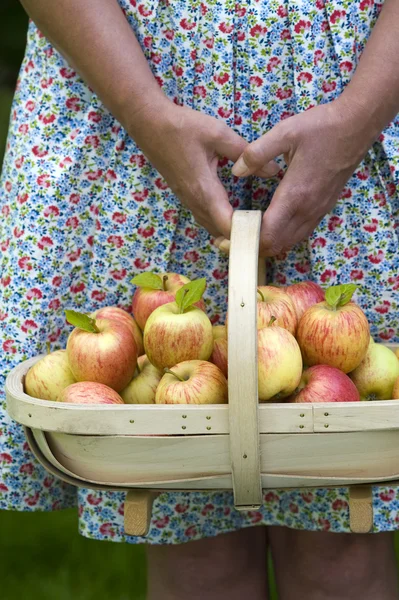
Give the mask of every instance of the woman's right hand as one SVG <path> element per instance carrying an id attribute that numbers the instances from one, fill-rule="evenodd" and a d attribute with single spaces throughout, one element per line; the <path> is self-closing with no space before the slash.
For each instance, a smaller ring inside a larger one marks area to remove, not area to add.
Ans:
<path id="1" fill-rule="evenodd" d="M 227 193 L 217 174 L 218 159 L 224 156 L 235 162 L 247 146 L 247 142 L 222 121 L 189 108 L 178 106 L 167 100 L 143 112 L 135 118 L 130 133 L 153 166 L 159 171 L 181 203 L 191 211 L 197 223 L 205 227 L 213 237 L 230 237 L 231 221 L 233 210 L 229 202 Z"/>

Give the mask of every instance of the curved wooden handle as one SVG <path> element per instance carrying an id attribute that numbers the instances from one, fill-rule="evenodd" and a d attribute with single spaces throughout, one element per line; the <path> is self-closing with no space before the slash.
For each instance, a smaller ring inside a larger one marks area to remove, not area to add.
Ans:
<path id="1" fill-rule="evenodd" d="M 259 508 L 262 503 L 262 493 L 260 467 L 260 449 L 258 423 L 258 379 L 257 356 L 257 288 L 259 241 L 261 218 L 261 211 L 236 211 L 233 216 L 230 251 L 229 272 L 228 323 L 228 355 L 229 359 L 228 374 L 230 441 L 230 449 L 235 507 L 240 510 Z"/>

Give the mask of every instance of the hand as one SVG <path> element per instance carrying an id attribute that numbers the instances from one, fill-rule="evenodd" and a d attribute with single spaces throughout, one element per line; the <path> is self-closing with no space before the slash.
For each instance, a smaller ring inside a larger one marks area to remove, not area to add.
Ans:
<path id="1" fill-rule="evenodd" d="M 159 171 L 182 204 L 191 211 L 196 221 L 205 228 L 214 236 L 229 237 L 233 210 L 229 202 L 227 193 L 217 175 L 218 157 L 226 157 L 235 162 L 247 146 L 247 142 L 220 120 L 185 107 L 179 107 L 167 100 L 146 113 L 139 131 L 135 130 L 132 135 L 153 166 Z"/>
<path id="2" fill-rule="evenodd" d="M 263 166 L 270 170 L 275 157 L 284 154 L 288 168 L 272 199 L 270 205 L 264 214 L 261 232 L 260 254 L 264 256 L 273 256 L 290 248 L 310 235 L 325 215 L 333 209 L 338 200 L 340 193 L 373 142 L 369 135 L 365 126 L 357 116 L 354 105 L 349 107 L 341 98 L 329 104 L 321 105 L 283 121 L 247 147 L 233 168 L 233 174 L 244 177 L 255 173 L 259 174 Z"/>

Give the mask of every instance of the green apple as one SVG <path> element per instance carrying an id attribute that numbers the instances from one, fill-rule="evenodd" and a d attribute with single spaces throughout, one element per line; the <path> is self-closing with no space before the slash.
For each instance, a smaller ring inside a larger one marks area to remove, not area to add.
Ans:
<path id="1" fill-rule="evenodd" d="M 159 383 L 164 374 L 163 371 L 155 367 L 149 360 L 146 355 L 142 355 L 137 360 L 137 365 L 135 374 L 133 378 L 126 388 L 119 393 L 126 404 L 153 404 L 155 401 L 156 390 Z"/>
<path id="2" fill-rule="evenodd" d="M 396 381 L 399 376 L 399 362 L 394 352 L 382 344 L 375 343 L 369 345 L 367 353 L 365 357 L 358 367 L 352 371 L 349 375 L 356 386 L 360 394 L 361 400 L 387 400 L 393 398 L 393 389 Z"/>
<path id="3" fill-rule="evenodd" d="M 25 378 L 25 392 L 32 397 L 46 400 L 57 401 L 58 397 L 63 390 L 70 385 L 77 382 L 70 368 L 67 355 L 66 350 L 57 350 L 43 357 L 30 368 Z"/>

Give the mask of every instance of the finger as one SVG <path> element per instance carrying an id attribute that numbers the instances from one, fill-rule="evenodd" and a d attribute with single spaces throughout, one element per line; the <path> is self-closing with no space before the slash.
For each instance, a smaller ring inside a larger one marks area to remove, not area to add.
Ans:
<path id="1" fill-rule="evenodd" d="M 247 146 L 244 151 L 235 164 L 232 169 L 233 174 L 239 177 L 244 177 L 259 171 L 268 163 L 276 157 L 289 151 L 289 143 L 286 134 L 287 129 L 283 121 L 281 122 L 264 135 L 259 138 Z"/>
<path id="2" fill-rule="evenodd" d="M 226 254 L 229 254 L 230 248 L 230 240 L 228 240 L 222 236 L 215 238 L 215 246 L 222 252 Z"/>
<path id="3" fill-rule="evenodd" d="M 248 146 L 248 142 L 227 125 L 221 123 L 214 145 L 214 149 L 220 156 L 224 156 L 230 160 L 235 162 L 245 150 Z"/>
<path id="4" fill-rule="evenodd" d="M 259 170 L 255 171 L 253 174 L 259 177 L 264 178 L 270 178 L 274 177 L 281 171 L 281 167 L 273 160 L 271 161 L 270 161 L 266 164 Z"/>
<path id="5" fill-rule="evenodd" d="M 212 224 L 213 228 L 217 230 L 218 236 L 222 236 L 227 239 L 230 239 L 231 224 L 233 212 L 233 208 L 230 204 L 227 193 L 221 182 L 215 174 L 215 179 L 212 185 L 207 189 L 208 207 L 208 211 L 209 219 Z"/>

